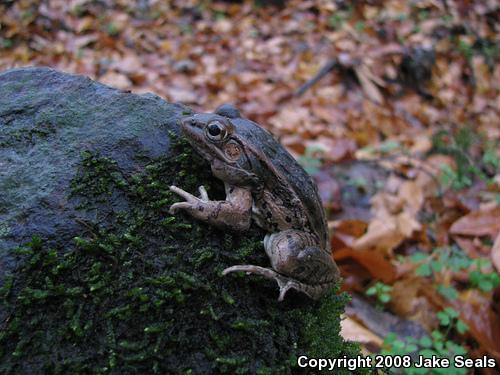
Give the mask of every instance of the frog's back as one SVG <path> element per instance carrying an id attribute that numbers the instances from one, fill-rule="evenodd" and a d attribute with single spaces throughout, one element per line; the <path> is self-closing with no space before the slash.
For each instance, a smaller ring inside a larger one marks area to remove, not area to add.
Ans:
<path id="1" fill-rule="evenodd" d="M 237 118 L 232 120 L 240 135 L 250 140 L 249 144 L 261 146 L 257 151 L 261 152 L 269 162 L 291 188 L 303 204 L 306 216 L 314 232 L 318 234 L 321 242 L 327 251 L 328 236 L 326 219 L 316 185 L 313 180 L 298 163 L 274 137 L 269 132 L 250 120 Z M 261 175 L 259 177 L 270 184 L 275 183 L 275 177 L 270 175 L 271 168 L 264 168 L 259 171 Z"/>

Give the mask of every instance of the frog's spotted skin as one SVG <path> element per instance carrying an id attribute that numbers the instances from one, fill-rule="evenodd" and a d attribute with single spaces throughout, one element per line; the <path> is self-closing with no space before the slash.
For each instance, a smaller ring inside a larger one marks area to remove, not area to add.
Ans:
<path id="1" fill-rule="evenodd" d="M 280 301 L 289 289 L 296 289 L 317 300 L 340 278 L 338 269 L 330 254 L 326 221 L 316 186 L 311 178 L 284 148 L 265 130 L 253 122 L 241 117 L 237 109 L 228 104 L 218 108 L 214 114 L 197 114 L 184 119 L 181 123 L 183 132 L 191 144 L 211 165 L 212 173 L 225 183 L 226 201 L 210 201 L 204 187 L 199 188 L 200 198 L 196 197 L 175 186 L 169 188 L 186 200 L 172 205 L 169 212 L 184 210 L 195 218 L 216 226 L 239 231 L 248 229 L 252 219 L 269 233 L 264 240 L 265 250 L 271 261 L 272 269 L 251 265 L 235 265 L 224 270 L 224 274 L 236 271 L 258 274 L 276 281 L 280 288 Z"/>

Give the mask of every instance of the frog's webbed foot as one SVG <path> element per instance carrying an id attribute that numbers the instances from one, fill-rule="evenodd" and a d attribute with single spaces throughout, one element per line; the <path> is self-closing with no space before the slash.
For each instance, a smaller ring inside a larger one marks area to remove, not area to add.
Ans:
<path id="1" fill-rule="evenodd" d="M 277 301 L 283 301 L 286 294 L 290 289 L 294 289 L 301 292 L 306 293 L 309 297 L 314 298 L 308 292 L 302 283 L 288 277 L 282 275 L 271 269 L 253 265 L 236 265 L 223 270 L 223 275 L 226 275 L 232 272 L 242 271 L 248 274 L 257 274 L 265 277 L 269 279 L 273 279 L 277 282 L 280 289 L 280 293 Z"/>

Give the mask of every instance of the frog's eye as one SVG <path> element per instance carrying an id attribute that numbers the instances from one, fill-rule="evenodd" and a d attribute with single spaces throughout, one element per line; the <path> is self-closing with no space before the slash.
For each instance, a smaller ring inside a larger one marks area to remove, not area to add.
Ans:
<path id="1" fill-rule="evenodd" d="M 221 122 L 217 121 L 213 121 L 208 124 L 206 128 L 206 133 L 208 137 L 212 140 L 216 141 L 220 141 L 224 139 L 226 137 L 227 133 L 226 128 Z"/>

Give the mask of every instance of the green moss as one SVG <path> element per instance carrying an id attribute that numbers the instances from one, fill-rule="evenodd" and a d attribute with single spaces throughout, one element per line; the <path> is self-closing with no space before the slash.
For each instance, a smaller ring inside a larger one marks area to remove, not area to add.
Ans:
<path id="1" fill-rule="evenodd" d="M 28 372 L 69 373 L 260 373 L 288 373 L 296 366 L 294 360 L 300 354 L 321 354 L 333 357 L 354 352 L 354 348 L 345 345 L 339 336 L 339 318 L 345 299 L 332 293 L 323 303 L 313 303 L 299 294 L 283 303 L 277 303 L 277 288 L 271 281 L 256 277 L 222 277 L 221 272 L 225 267 L 243 262 L 268 265 L 261 243 L 264 233 L 255 227 L 245 238 L 220 231 L 182 215 L 170 216 L 165 210 L 178 199 L 167 189 L 172 183 L 194 193 L 202 181 L 213 198 L 224 195 L 222 184 L 213 179 L 205 162 L 192 154 L 184 141 L 173 144 L 173 158 L 154 160 L 142 171 L 129 176 L 122 172 L 115 161 L 90 152 L 82 152 L 79 170 L 72 182 L 72 191 L 68 199 L 77 200 L 79 209 L 94 219 L 82 221 L 82 233 L 66 248 L 51 248 L 38 237 L 15 251 L 22 264 L 0 291 L 0 302 L 8 314 L 0 334 L 0 371 L 5 374 Z"/>

